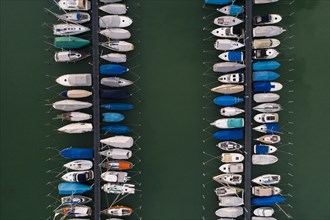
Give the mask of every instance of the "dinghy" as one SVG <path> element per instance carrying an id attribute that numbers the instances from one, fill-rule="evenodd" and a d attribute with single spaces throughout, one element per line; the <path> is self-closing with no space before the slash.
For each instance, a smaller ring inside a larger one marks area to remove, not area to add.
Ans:
<path id="1" fill-rule="evenodd" d="M 119 171 L 123 170 L 127 170 L 132 169 L 134 165 L 131 163 L 127 161 L 107 161 L 101 164 L 102 167 L 107 169 L 108 170 L 119 170 Z"/>
<path id="2" fill-rule="evenodd" d="M 134 108 L 133 104 L 127 103 L 108 103 L 106 104 L 102 104 L 101 107 L 112 111 L 121 111 L 132 110 Z"/>
<path id="3" fill-rule="evenodd" d="M 274 93 L 257 93 L 259 94 L 254 94 L 253 97 L 254 101 L 258 103 L 269 102 L 277 101 L 280 97 L 278 94 Z"/>
<path id="4" fill-rule="evenodd" d="M 92 170 L 87 170 L 89 171 L 81 171 L 69 172 L 65 174 L 60 178 L 63 180 L 69 182 L 85 182 L 94 179 L 94 174 Z"/>
<path id="5" fill-rule="evenodd" d="M 83 205 L 88 203 L 92 201 L 92 199 L 88 197 L 80 195 L 69 195 L 71 196 L 67 196 L 61 197 L 61 205 L 69 205 L 73 206 L 78 205 Z"/>
<path id="6" fill-rule="evenodd" d="M 129 68 L 126 67 L 118 64 L 105 64 L 100 66 L 100 74 L 102 74 L 112 76 L 120 75 L 125 73 L 129 71 Z"/>
<path id="7" fill-rule="evenodd" d="M 217 63 L 213 65 L 213 71 L 215 72 L 219 72 L 226 73 L 231 72 L 245 68 L 245 64 L 234 62 L 220 62 L 222 63 Z"/>
<path id="8" fill-rule="evenodd" d="M 276 123 L 267 123 L 269 124 L 264 124 L 253 128 L 253 130 L 257 131 L 262 133 L 271 134 L 279 132 L 279 125 Z"/>
<path id="9" fill-rule="evenodd" d="M 100 83 L 105 86 L 113 87 L 118 88 L 128 86 L 133 84 L 135 82 L 118 77 L 104 77 L 106 78 L 102 78 Z"/>
<path id="10" fill-rule="evenodd" d="M 225 5 L 233 2 L 233 0 L 205 0 L 205 4 L 220 5 Z"/>
<path id="11" fill-rule="evenodd" d="M 222 28 L 217 28 L 210 33 L 217 37 L 224 38 L 233 38 L 237 39 L 244 38 L 244 29 L 235 27 L 220 27 Z"/>
<path id="12" fill-rule="evenodd" d="M 131 43 L 124 41 L 110 41 L 106 42 L 101 42 L 100 45 L 108 49 L 119 52 L 128 52 L 134 50 L 134 45 Z"/>
<path id="13" fill-rule="evenodd" d="M 131 184 L 125 184 L 121 185 L 119 184 L 105 183 L 101 188 L 104 192 L 109 193 L 121 195 L 128 194 L 135 194 L 135 185 Z"/>
<path id="14" fill-rule="evenodd" d="M 110 89 L 112 90 L 106 89 L 102 89 L 100 92 L 100 97 L 103 99 L 120 100 L 128 99 L 132 94 L 128 92 L 118 89 Z"/>
<path id="15" fill-rule="evenodd" d="M 265 197 L 256 197 L 252 198 L 252 205 L 259 206 L 272 206 L 285 201 L 287 200 L 286 198 L 280 195 L 271 195 L 273 196 Z"/>
<path id="16" fill-rule="evenodd" d="M 124 28 L 129 26 L 134 22 L 130 18 L 126 16 L 110 15 L 105 15 L 107 16 L 100 17 L 99 20 L 99 24 L 100 28 Z"/>
<path id="17" fill-rule="evenodd" d="M 59 84 L 63 86 L 73 87 L 74 86 L 80 87 L 83 86 L 91 86 L 92 84 L 92 79 L 91 74 L 87 73 L 85 74 L 69 74 L 63 75 L 57 78 L 56 81 Z"/>
<path id="18" fill-rule="evenodd" d="M 277 2 L 279 0 L 254 0 L 254 3 L 257 4 L 265 4 Z"/>
<path id="19" fill-rule="evenodd" d="M 240 103 L 244 101 L 244 99 L 237 97 L 226 95 L 222 95 L 224 96 L 219 96 L 214 99 L 213 101 L 216 105 L 223 106 L 230 106 Z"/>
<path id="20" fill-rule="evenodd" d="M 214 24 L 220 26 L 228 27 L 235 26 L 239 24 L 243 23 L 243 20 L 240 19 L 236 17 L 230 16 L 221 16 L 214 19 Z"/>
<path id="21" fill-rule="evenodd" d="M 257 165 L 268 165 L 276 163 L 278 160 L 278 158 L 276 156 L 272 155 L 252 155 L 252 164 Z"/>
<path id="22" fill-rule="evenodd" d="M 76 89 L 74 90 L 67 90 L 60 93 L 61 96 L 67 98 L 84 98 L 88 97 L 92 95 L 92 92 L 85 90 L 80 90 Z"/>
<path id="23" fill-rule="evenodd" d="M 72 217 L 84 217 L 91 216 L 92 212 L 92 210 L 90 207 L 83 205 L 77 205 L 73 206 L 66 206 L 59 208 L 55 210 L 54 209 L 55 215 L 55 216 L 61 214 L 65 216 Z"/>
<path id="24" fill-rule="evenodd" d="M 76 11 L 74 12 L 68 12 L 64 14 L 60 15 L 53 12 L 47 9 L 45 10 L 49 12 L 52 14 L 60 20 L 67 22 L 75 23 L 76 24 L 80 24 L 85 23 L 91 20 L 89 13 L 85 12 Z"/>
<path id="25" fill-rule="evenodd" d="M 106 112 L 108 113 L 102 113 L 102 117 L 103 117 L 102 121 L 105 122 L 120 122 L 124 120 L 125 118 L 125 116 L 123 114 L 111 112 Z"/>
<path id="26" fill-rule="evenodd" d="M 90 132 L 93 130 L 93 126 L 92 123 L 74 123 L 63 126 L 57 130 L 60 132 L 71 134 L 83 133 Z"/>
<path id="27" fill-rule="evenodd" d="M 281 179 L 280 175 L 272 174 L 266 174 L 261 176 L 260 176 L 256 178 L 252 179 L 252 183 L 253 182 L 257 184 L 264 185 L 270 185 L 279 183 Z"/>
<path id="28" fill-rule="evenodd" d="M 281 90 L 283 87 L 284 86 L 280 83 L 276 82 L 254 82 L 253 84 L 253 88 L 254 92 L 273 92 Z"/>
<path id="29" fill-rule="evenodd" d="M 255 145 L 254 146 L 254 153 L 257 154 L 269 154 L 273 153 L 277 151 L 277 148 L 273 146 L 269 145 L 263 145 L 257 144 Z"/>
<path id="30" fill-rule="evenodd" d="M 226 196 L 224 197 L 219 197 L 219 206 L 227 207 L 236 206 L 240 206 L 244 204 L 244 202 L 243 198 L 242 198 L 235 196 Z"/>
<path id="31" fill-rule="evenodd" d="M 281 27 L 275 26 L 258 26 L 254 28 L 253 29 L 253 37 L 270 37 L 277 36 L 281 34 L 286 31 L 286 30 Z"/>
<path id="32" fill-rule="evenodd" d="M 259 60 L 262 59 L 272 59 L 276 58 L 279 54 L 279 52 L 277 50 L 273 49 L 259 49 L 257 50 L 253 50 L 253 53 L 252 58 L 255 59 Z"/>
<path id="33" fill-rule="evenodd" d="M 278 220 L 276 218 L 272 217 L 258 217 L 252 216 L 252 219 L 250 220 Z"/>
<path id="34" fill-rule="evenodd" d="M 273 39 L 267 38 L 265 39 L 254 39 L 252 43 L 252 48 L 255 49 L 261 49 L 274 48 L 280 45 L 280 41 L 276 39 Z"/>
<path id="35" fill-rule="evenodd" d="M 219 197 L 226 196 L 234 195 L 238 195 L 241 192 L 243 192 L 243 190 L 244 189 L 235 187 L 229 186 L 221 186 L 223 187 L 219 187 L 214 190 L 216 195 Z"/>
<path id="36" fill-rule="evenodd" d="M 256 139 L 256 140 L 266 144 L 273 144 L 278 143 L 282 140 L 281 139 L 279 135 L 266 135 L 262 136 Z"/>
<path id="37" fill-rule="evenodd" d="M 244 91 L 244 87 L 243 85 L 229 84 L 223 84 L 223 85 L 216 87 L 212 88 L 211 91 L 214 92 L 224 94 L 233 94 L 238 93 Z"/>
<path id="38" fill-rule="evenodd" d="M 209 124 L 214 126 L 216 126 L 215 127 L 223 129 L 240 128 L 244 127 L 244 119 L 242 118 L 222 118 L 224 119 L 219 119 Z"/>
<path id="39" fill-rule="evenodd" d="M 130 216 L 132 214 L 133 210 L 132 208 L 124 206 L 120 206 L 116 205 L 118 206 L 112 206 L 100 212 L 103 213 L 101 214 L 112 216 Z"/>
<path id="40" fill-rule="evenodd" d="M 102 35 L 108 38 L 116 40 L 122 40 L 129 39 L 131 37 L 131 33 L 128 30 L 120 28 L 107 28 L 109 29 L 104 29 L 99 32 Z"/>
<path id="41" fill-rule="evenodd" d="M 237 41 L 232 40 L 228 39 L 217 39 L 214 45 L 214 48 L 217 50 L 224 50 L 222 51 L 235 50 L 244 47 L 244 44 Z"/>
<path id="42" fill-rule="evenodd" d="M 66 148 L 60 151 L 59 154 L 63 157 L 67 159 L 92 159 L 93 157 L 93 149 L 89 148 L 80 148 L 68 147 L 70 148 Z"/>
<path id="43" fill-rule="evenodd" d="M 274 213 L 274 209 L 270 207 L 262 207 L 258 208 L 253 211 L 254 215 L 262 217 L 269 217 L 273 215 Z"/>
<path id="44" fill-rule="evenodd" d="M 82 194 L 91 190 L 92 190 L 92 186 L 90 186 L 83 184 L 79 183 L 63 182 L 65 183 L 60 183 L 58 186 L 58 190 L 60 195 L 73 195 Z"/>
<path id="45" fill-rule="evenodd" d="M 81 34 L 87 32 L 91 30 L 89 28 L 79 24 L 56 24 L 54 25 L 53 26 L 53 34 L 59 36 L 69 36 Z"/>
<path id="46" fill-rule="evenodd" d="M 76 110 L 88 108 L 92 106 L 92 103 L 79 101 L 73 100 L 66 99 L 68 100 L 64 100 L 58 101 L 52 104 L 53 108 L 58 110 L 67 111 L 74 111 Z"/>
<path id="47" fill-rule="evenodd" d="M 212 137 L 220 141 L 231 141 L 240 140 L 242 139 L 244 135 L 243 134 L 243 130 L 241 129 L 231 129 L 229 130 L 222 130 L 217 132 L 212 135 Z"/>
<path id="48" fill-rule="evenodd" d="M 242 73 L 229 73 L 231 74 L 227 74 L 221 75 L 218 79 L 218 81 L 224 83 L 244 83 L 244 74 Z"/>
<path id="49" fill-rule="evenodd" d="M 131 128 L 130 128 L 127 126 L 121 125 L 117 125 L 118 124 L 114 125 L 110 125 L 101 127 L 101 130 L 107 132 L 105 133 L 111 132 L 109 133 L 120 135 L 127 134 L 131 132 Z"/>
<path id="50" fill-rule="evenodd" d="M 236 16 L 243 13 L 244 12 L 244 8 L 241 6 L 233 4 L 227 6 L 225 6 L 219 9 L 216 10 L 222 13 L 227 15 Z"/>
<path id="51" fill-rule="evenodd" d="M 118 63 L 122 63 L 127 61 L 127 57 L 126 54 L 114 53 L 110 53 L 108 54 L 102 55 L 99 57 L 110 62 Z"/>
<path id="52" fill-rule="evenodd" d="M 220 174 L 222 175 L 215 176 L 214 175 L 213 180 L 221 184 L 230 184 L 234 185 L 241 184 L 242 180 L 242 175 L 238 174 Z"/>
<path id="53" fill-rule="evenodd" d="M 260 71 L 273 70 L 277 69 L 282 65 L 279 62 L 275 61 L 260 61 L 256 62 L 253 62 L 252 65 L 254 71 Z"/>
<path id="54" fill-rule="evenodd" d="M 127 8 L 125 4 L 107 4 L 99 7 L 100 10 L 105 12 L 109 14 L 116 15 L 122 15 L 127 13 Z"/>
<path id="55" fill-rule="evenodd" d="M 87 11 L 91 9 L 91 2 L 87 0 L 59 0 L 57 3 L 58 6 L 65 11 L 67 10 L 69 11 L 73 10 L 74 11 Z"/>
<path id="56" fill-rule="evenodd" d="M 69 121 L 76 122 L 82 121 L 89 120 L 92 118 L 92 115 L 86 113 L 78 112 L 67 112 L 56 116 L 54 119 L 58 119 L 65 120 Z"/>
<path id="57" fill-rule="evenodd" d="M 279 122 L 279 115 L 276 113 L 260 113 L 254 116 L 254 120 L 259 123 L 272 123 Z"/>
<path id="58" fill-rule="evenodd" d="M 243 215 L 243 208 L 241 207 L 228 207 L 224 208 L 221 208 L 216 211 L 215 214 L 219 217 L 236 218 L 242 215 Z"/>
<path id="59" fill-rule="evenodd" d="M 125 183 L 130 180 L 130 177 L 129 177 L 127 172 L 122 172 L 110 171 L 106 171 L 101 174 L 101 178 L 105 181 L 115 183 Z"/>
<path id="60" fill-rule="evenodd" d="M 253 18 L 253 24 L 256 25 L 267 25 L 279 23 L 282 19 L 282 17 L 280 15 L 276 14 L 269 14 L 265 15 L 261 15 L 255 16 Z"/>
<path id="61" fill-rule="evenodd" d="M 118 149 L 112 148 L 114 149 L 111 149 L 103 151 L 100 152 L 100 155 L 105 156 L 109 158 L 117 160 L 128 159 L 132 157 L 132 151 L 124 149 Z"/>
<path id="62" fill-rule="evenodd" d="M 219 170 L 225 173 L 242 173 L 244 171 L 244 167 L 243 163 L 232 163 L 230 164 L 224 164 L 219 167 Z"/>
<path id="63" fill-rule="evenodd" d="M 79 171 L 83 171 L 91 169 L 93 166 L 93 162 L 88 160 L 75 160 L 70 162 L 69 162 L 63 165 L 66 168 L 73 170 Z"/>
<path id="64" fill-rule="evenodd" d="M 229 51 L 231 52 L 226 52 L 222 53 L 218 56 L 219 58 L 225 61 L 242 62 L 244 61 L 244 54 L 243 52 L 233 51 Z"/>
<path id="65" fill-rule="evenodd" d="M 229 141 L 223 141 L 225 142 L 221 142 L 216 145 L 222 150 L 229 151 L 234 151 L 242 149 L 243 147 L 242 145 L 235 142 Z"/>
<path id="66" fill-rule="evenodd" d="M 268 196 L 277 195 L 281 193 L 281 189 L 277 187 L 271 186 L 256 186 L 252 187 L 252 194 L 256 196 Z"/>
<path id="67" fill-rule="evenodd" d="M 274 72 L 270 71 L 255 71 L 257 72 L 253 72 L 253 81 L 269 81 L 276 80 L 280 75 Z"/>
<path id="68" fill-rule="evenodd" d="M 90 56 L 91 54 L 83 52 L 76 51 L 70 50 L 72 51 L 61 51 L 57 52 L 54 54 L 54 58 L 55 62 L 77 62 L 86 58 Z"/>
<path id="69" fill-rule="evenodd" d="M 114 136 L 105 139 L 101 139 L 100 142 L 107 145 L 114 147 L 121 148 L 129 148 L 133 146 L 134 142 L 133 138 L 128 136 Z"/>
<path id="70" fill-rule="evenodd" d="M 258 105 L 252 108 L 255 110 L 261 112 L 268 113 L 277 112 L 283 109 L 281 107 L 279 104 L 275 103 L 265 103 L 263 104 Z"/>
<path id="71" fill-rule="evenodd" d="M 221 162 L 226 163 L 235 163 L 242 162 L 244 160 L 244 156 L 242 154 L 236 153 L 222 153 L 221 156 Z"/>
<path id="72" fill-rule="evenodd" d="M 224 107 L 219 110 L 219 111 L 222 116 L 226 116 L 229 117 L 238 115 L 245 112 L 244 110 L 239 108 L 233 107 Z"/>
<path id="73" fill-rule="evenodd" d="M 63 37 L 56 37 L 55 36 L 53 45 L 57 48 L 70 50 L 71 49 L 78 49 L 86 46 L 90 44 L 92 42 L 90 41 L 82 38 L 71 36 L 65 36 Z"/>

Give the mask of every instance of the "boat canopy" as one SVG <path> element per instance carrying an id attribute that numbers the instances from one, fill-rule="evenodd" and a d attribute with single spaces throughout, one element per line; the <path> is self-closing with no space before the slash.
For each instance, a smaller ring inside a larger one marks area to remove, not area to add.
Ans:
<path id="1" fill-rule="evenodd" d="M 241 52 L 237 52 L 233 51 L 234 52 L 228 52 L 228 59 L 231 61 L 238 61 L 242 60 L 242 54 Z"/>
<path id="2" fill-rule="evenodd" d="M 227 124 L 229 128 L 238 128 L 243 127 L 243 122 L 242 118 L 235 118 L 231 119 L 228 119 Z"/>
<path id="3" fill-rule="evenodd" d="M 268 154 L 269 152 L 269 146 L 267 145 L 257 145 L 256 144 L 255 149 L 256 154 Z"/>

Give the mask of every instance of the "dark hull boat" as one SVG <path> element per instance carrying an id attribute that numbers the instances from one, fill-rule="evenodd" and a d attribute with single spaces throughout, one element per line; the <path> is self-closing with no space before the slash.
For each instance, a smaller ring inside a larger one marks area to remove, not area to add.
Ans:
<path id="1" fill-rule="evenodd" d="M 128 98 L 132 95 L 131 94 L 125 91 L 121 90 L 116 90 L 116 89 L 114 90 L 101 90 L 100 94 L 101 98 L 107 99 L 118 100 L 123 100 Z"/>
<path id="2" fill-rule="evenodd" d="M 101 107 L 109 110 L 116 111 L 121 111 L 132 110 L 134 108 L 133 104 L 127 103 L 109 103 L 105 104 L 102 104 Z"/>

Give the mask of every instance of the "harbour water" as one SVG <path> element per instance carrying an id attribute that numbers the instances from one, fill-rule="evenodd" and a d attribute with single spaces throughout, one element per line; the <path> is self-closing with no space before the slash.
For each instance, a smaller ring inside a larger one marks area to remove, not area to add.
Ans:
<path id="1" fill-rule="evenodd" d="M 137 206 L 142 204 L 141 216 L 147 220 L 186 220 L 201 219 L 203 215 L 210 219 L 215 219 L 216 201 L 211 184 L 209 189 L 201 187 L 206 178 L 202 174 L 206 168 L 201 165 L 205 158 L 202 153 L 203 145 L 202 141 L 205 135 L 202 130 L 207 124 L 201 119 L 206 116 L 202 108 L 205 101 L 202 97 L 206 91 L 202 86 L 204 79 L 202 75 L 205 69 L 203 51 L 205 47 L 202 17 L 208 13 L 200 0 L 163 1 L 141 0 L 138 12 L 141 20 L 137 19 L 135 28 L 140 29 L 139 36 L 140 43 L 139 48 L 141 55 L 138 59 L 141 66 L 138 71 L 141 76 L 139 85 L 142 89 L 138 96 L 143 101 L 139 107 L 140 117 L 130 116 L 130 123 L 139 123 L 143 125 L 137 129 L 142 137 L 138 144 L 142 147 L 139 157 L 143 160 L 138 166 L 142 173 L 138 180 L 142 183 L 142 197 L 132 201 L 128 197 L 127 202 Z M 42 220 L 51 215 L 52 209 L 45 209 L 53 201 L 45 195 L 56 192 L 52 185 L 46 185 L 48 181 L 53 181 L 56 174 L 45 172 L 61 165 L 45 161 L 57 152 L 47 147 L 61 148 L 73 145 L 92 146 L 92 134 L 73 136 L 57 134 L 53 125 L 60 126 L 61 122 L 53 122 L 51 118 L 56 112 L 46 113 L 50 108 L 45 101 L 55 95 L 44 88 L 54 85 L 54 79 L 45 75 L 58 76 L 66 73 L 91 71 L 91 66 L 84 62 L 71 65 L 61 65 L 50 63 L 54 49 L 46 50 L 49 46 L 43 41 L 52 41 L 43 36 L 51 36 L 51 29 L 41 26 L 44 22 L 49 23 L 57 21 L 42 9 L 51 5 L 50 1 L 12 1 L 2 0 L 0 14 L 1 67 L 0 89 L 1 93 L 0 196 L 0 220 Z M 273 166 L 271 170 L 259 169 L 253 171 L 253 175 L 265 172 L 275 172 L 283 174 L 284 183 L 293 185 L 285 188 L 287 193 L 292 195 L 287 202 L 293 206 L 282 207 L 298 220 L 329 220 L 329 63 L 329 1 L 325 0 L 308 1 L 304 0 L 296 1 L 291 9 L 283 0 L 278 4 L 267 8 L 267 12 L 281 13 L 285 15 L 295 11 L 295 15 L 282 24 L 288 27 L 294 23 L 285 36 L 295 35 L 292 40 L 287 40 L 282 47 L 279 59 L 283 60 L 281 81 L 285 89 L 281 93 L 284 110 L 281 114 L 281 126 L 290 121 L 295 122 L 285 127 L 287 133 L 284 137 L 285 142 L 292 142 L 294 146 L 284 146 L 278 154 L 283 163 Z M 201 195 L 210 193 L 207 202 Z M 286 219 L 282 213 L 277 219 Z M 263 8 L 258 8 L 258 12 L 262 13 Z M 134 214 L 130 219 L 138 219 Z M 209 148 L 215 148 L 212 143 Z M 291 152 L 293 156 L 284 153 Z M 207 207 L 203 212 L 202 206 Z M 295 71 L 285 73 L 291 69 Z M 289 62 L 290 57 L 295 59 Z"/>

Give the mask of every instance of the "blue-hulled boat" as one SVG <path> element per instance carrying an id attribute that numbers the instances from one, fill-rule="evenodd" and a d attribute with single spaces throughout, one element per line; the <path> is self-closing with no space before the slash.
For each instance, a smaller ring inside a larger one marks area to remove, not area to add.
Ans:
<path id="1" fill-rule="evenodd" d="M 92 190 L 92 186 L 85 185 L 85 184 L 70 182 L 63 182 L 65 183 L 60 183 L 58 186 L 58 190 L 60 195 L 69 195 L 82 194 L 88 191 Z"/>
<path id="2" fill-rule="evenodd" d="M 264 133 L 269 134 L 271 134 L 279 132 L 279 125 L 276 123 L 266 123 L 268 124 L 264 124 L 253 128 L 253 130 Z"/>
<path id="3" fill-rule="evenodd" d="M 126 117 L 122 114 L 118 113 L 107 112 L 109 113 L 104 113 L 102 114 L 103 118 L 103 122 L 119 122 L 124 120 L 125 118 Z"/>
<path id="4" fill-rule="evenodd" d="M 109 90 L 104 89 L 100 91 L 100 94 L 101 98 L 108 99 L 117 100 L 121 100 L 129 98 L 131 95 L 131 94 L 125 91 L 117 89 Z"/>
<path id="5" fill-rule="evenodd" d="M 123 74 L 129 71 L 129 68 L 126 67 L 121 65 L 115 64 L 107 64 L 105 65 L 101 65 L 100 68 L 100 74 L 102 74 L 112 76 Z"/>
<path id="6" fill-rule="evenodd" d="M 226 6 L 219 9 L 216 9 L 220 12 L 224 14 L 229 15 L 235 16 L 243 13 L 244 12 L 244 8 L 242 6 L 231 4 L 233 5 Z"/>
<path id="7" fill-rule="evenodd" d="M 109 133 L 120 135 L 127 134 L 131 132 L 131 129 L 129 127 L 122 125 L 108 125 L 110 126 L 105 126 L 101 127 L 101 130 L 107 132 L 111 132 Z"/>
<path id="8" fill-rule="evenodd" d="M 118 111 L 132 110 L 134 108 L 133 104 L 127 103 L 108 103 L 106 104 L 102 104 L 101 107 L 109 110 Z"/>
<path id="9" fill-rule="evenodd" d="M 60 151 L 59 154 L 63 157 L 69 159 L 92 159 L 93 157 L 93 149 L 89 148 L 79 148 L 69 147 L 71 148 L 66 148 Z"/>
<path id="10" fill-rule="evenodd" d="M 273 70 L 277 69 L 282 65 L 279 62 L 275 61 L 260 61 L 256 62 L 253 62 L 252 67 L 253 65 L 253 70 L 256 71 L 260 71 Z"/>
<path id="11" fill-rule="evenodd" d="M 233 2 L 233 0 L 205 0 L 205 4 L 220 5 L 225 5 Z"/>
<path id="12" fill-rule="evenodd" d="M 238 61 L 240 62 L 244 60 L 244 54 L 243 52 L 233 51 L 228 51 L 230 52 L 225 52 L 219 55 L 219 58 L 225 61 Z"/>
<path id="13" fill-rule="evenodd" d="M 222 130 L 217 132 L 212 135 L 212 137 L 220 141 L 240 140 L 243 138 L 244 134 L 242 129 L 233 129 L 229 130 Z"/>
<path id="14" fill-rule="evenodd" d="M 270 71 L 257 71 L 253 73 L 253 80 L 256 81 L 271 81 L 276 79 L 279 78 L 280 75 L 274 72 Z"/>
<path id="15" fill-rule="evenodd" d="M 223 106 L 230 106 L 240 103 L 244 101 L 244 99 L 238 97 L 226 95 L 222 95 L 224 96 L 219 96 L 214 99 L 213 101 L 216 105 Z"/>
<path id="16" fill-rule="evenodd" d="M 277 148 L 271 145 L 267 145 L 257 144 L 258 145 L 254 145 L 254 153 L 257 154 L 270 154 L 275 152 L 276 150 L 277 152 Z"/>
<path id="17" fill-rule="evenodd" d="M 282 84 L 275 82 L 254 82 L 253 84 L 253 88 L 254 92 L 273 92 L 281 90 L 283 88 Z"/>
<path id="18" fill-rule="evenodd" d="M 259 206 L 270 206 L 283 202 L 287 200 L 286 198 L 280 195 L 272 195 L 274 196 L 260 197 L 254 197 L 252 200 L 252 205 Z"/>

